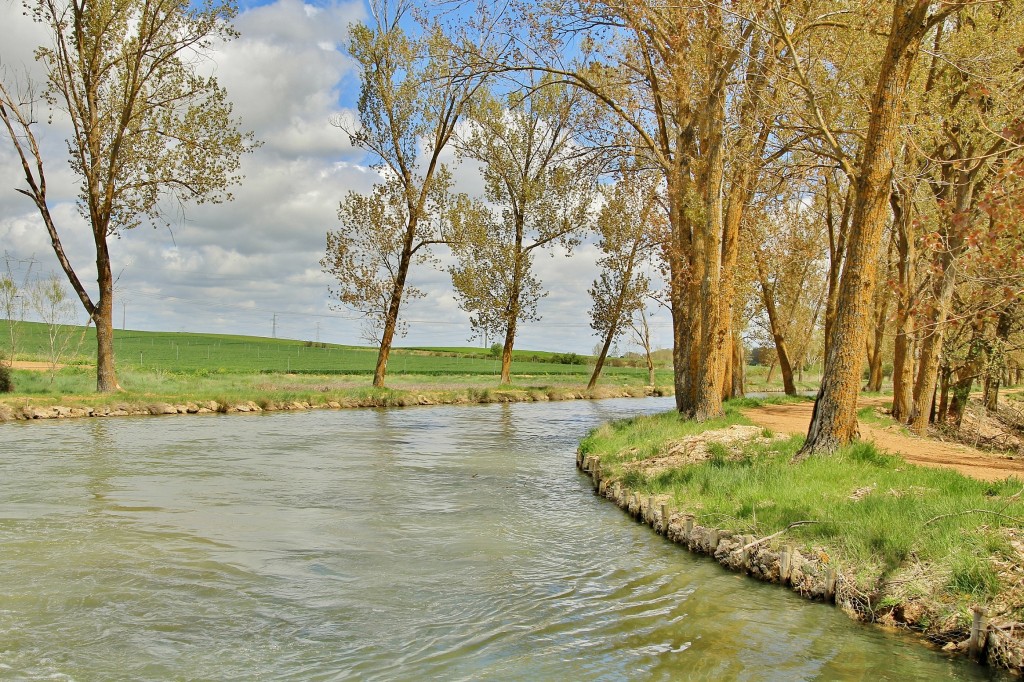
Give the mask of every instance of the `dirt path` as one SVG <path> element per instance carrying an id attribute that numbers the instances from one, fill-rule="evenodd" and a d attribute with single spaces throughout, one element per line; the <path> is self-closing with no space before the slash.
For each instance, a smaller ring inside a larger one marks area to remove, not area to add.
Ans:
<path id="1" fill-rule="evenodd" d="M 985 452 L 964 445 L 908 435 L 898 431 L 896 426 L 882 427 L 861 422 L 860 429 L 862 438 L 875 442 L 879 448 L 899 455 L 909 462 L 927 466 L 951 468 L 971 477 L 983 480 L 1000 480 L 1013 476 L 1024 480 L 1024 458 L 1017 458 Z M 756 424 L 780 433 L 806 435 L 811 418 L 813 402 L 792 404 L 771 405 L 743 410 L 744 414 Z M 860 407 L 877 404 L 886 404 L 887 399 L 872 398 L 861 402 Z"/>

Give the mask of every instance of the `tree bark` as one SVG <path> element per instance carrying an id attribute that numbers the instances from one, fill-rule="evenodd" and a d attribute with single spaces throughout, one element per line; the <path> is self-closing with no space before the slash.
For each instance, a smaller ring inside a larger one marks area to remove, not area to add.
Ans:
<path id="1" fill-rule="evenodd" d="M 759 253 L 755 251 L 754 257 L 758 272 L 762 298 L 768 317 L 780 369 L 782 375 L 785 394 L 793 396 L 797 393 L 793 377 L 793 370 L 781 322 L 774 299 L 774 292 L 767 279 Z"/>
<path id="2" fill-rule="evenodd" d="M 896 235 L 898 285 L 893 364 L 893 400 L 891 410 L 893 419 L 900 422 L 906 422 L 911 414 L 913 399 L 914 365 L 911 330 L 914 280 L 913 271 L 915 259 L 915 248 L 913 232 L 913 203 L 909 195 L 896 185 L 891 197 Z"/>
<path id="3" fill-rule="evenodd" d="M 957 260 L 966 248 L 961 233 L 953 223 L 956 216 L 965 214 L 972 202 L 976 181 L 971 175 L 958 173 L 955 191 L 955 206 L 953 216 L 947 217 L 945 234 L 947 246 L 939 255 L 939 278 L 935 288 L 935 301 L 922 342 L 921 355 L 914 390 L 914 402 L 909 423 L 911 431 L 923 436 L 927 430 L 928 411 L 923 404 L 934 391 L 937 379 L 938 364 L 948 315 L 956 285 L 958 265 Z"/>
<path id="4" fill-rule="evenodd" d="M 878 83 L 872 100 L 862 159 L 857 173 L 855 201 L 844 266 L 840 282 L 835 321 L 826 356 L 824 373 L 805 444 L 796 457 L 830 453 L 857 437 L 858 430 L 856 411 L 864 346 L 871 304 L 876 284 L 877 257 L 888 215 L 888 206 L 894 161 L 895 144 L 909 80 L 921 42 L 928 28 L 927 17 L 931 3 L 917 0 L 898 0 L 895 5 L 885 52 L 878 70 Z"/>
<path id="5" fill-rule="evenodd" d="M 732 395 L 733 398 L 743 397 L 745 394 L 745 370 L 746 362 L 744 346 L 738 332 L 734 331 L 733 346 L 733 367 L 732 378 L 733 382 Z"/>
<path id="6" fill-rule="evenodd" d="M 108 249 L 105 239 L 98 239 L 96 240 L 97 256 L 97 281 L 100 293 L 92 318 L 96 326 L 97 350 L 97 392 L 113 392 L 121 389 L 116 376 L 114 356 L 113 307 L 113 281 Z"/>
<path id="7" fill-rule="evenodd" d="M 377 388 L 384 388 L 386 371 L 404 293 L 404 289 L 412 259 L 414 244 L 418 221 L 416 217 L 411 217 L 408 224 L 404 240 L 403 249 L 392 290 L 381 339 L 373 380 L 373 386 Z"/>
<path id="8" fill-rule="evenodd" d="M 720 72 L 721 57 L 719 49 L 710 49 L 708 53 L 709 73 L 713 76 L 706 104 L 706 116 L 702 123 L 703 170 L 701 174 L 700 193 L 704 214 L 699 224 L 700 248 L 696 256 L 702 260 L 702 273 L 699 296 L 701 323 L 700 350 L 693 415 L 694 419 L 699 422 L 723 416 L 722 397 L 722 384 L 725 352 L 732 351 L 728 344 L 728 327 L 731 314 L 731 293 L 723 288 L 723 243 L 725 236 L 723 189 L 725 170 L 726 74 Z M 721 35 L 724 27 L 721 7 L 709 11 L 713 35 Z M 718 48 L 718 41 L 713 39 L 712 46 Z"/>

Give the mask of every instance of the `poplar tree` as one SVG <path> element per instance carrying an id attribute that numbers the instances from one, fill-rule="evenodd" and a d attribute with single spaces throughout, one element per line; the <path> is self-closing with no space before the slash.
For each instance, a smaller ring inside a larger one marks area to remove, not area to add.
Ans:
<path id="1" fill-rule="evenodd" d="M 392 4 L 382 0 L 370 6 L 377 24 L 353 26 L 349 51 L 361 75 L 357 122 L 338 120 L 334 123 L 348 134 L 352 144 L 366 150 L 382 178 L 373 191 L 371 210 L 364 212 L 357 206 L 362 199 L 350 192 L 339 207 L 342 228 L 329 234 L 326 253 L 320 265 L 338 281 L 332 291 L 344 305 L 369 316 L 371 326 L 379 330 L 379 347 L 372 385 L 383 388 L 393 339 L 401 329 L 399 318 L 402 304 L 409 295 L 408 279 L 411 265 L 428 257 L 431 245 L 442 242 L 440 227 L 444 217 L 437 197 L 446 190 L 450 175 L 440 160 L 483 77 L 471 68 L 456 62 L 453 46 L 439 25 L 429 25 L 417 36 L 405 29 L 411 4 L 403 2 Z M 387 237 L 373 234 L 386 225 Z M 345 265 L 346 261 L 360 264 L 355 270 Z"/>
<path id="2" fill-rule="evenodd" d="M 592 166 L 575 140 L 573 122 L 580 99 L 577 90 L 543 79 L 528 90 L 513 92 L 503 101 L 483 91 L 475 103 L 470 130 L 459 143 L 460 155 L 481 162 L 486 198 L 501 213 L 492 217 L 458 221 L 448 239 L 458 263 L 450 269 L 460 306 L 472 315 L 474 329 L 503 337 L 500 383 L 511 383 L 510 365 L 518 324 L 536 319 L 536 304 L 544 292 L 532 268 L 535 255 L 558 243 L 569 252 L 577 243 L 588 218 L 594 191 Z"/>
<path id="3" fill-rule="evenodd" d="M 217 43 L 236 36 L 230 22 L 237 12 L 233 3 L 210 0 L 197 5 L 181 0 L 27 0 L 26 12 L 49 31 L 51 42 L 38 48 L 36 55 L 48 74 L 45 86 L 36 94 L 33 84 L 18 84 L 6 72 L 0 80 L 0 119 L 19 158 L 26 183 L 16 190 L 31 199 L 41 216 L 59 264 L 97 331 L 97 389 L 103 393 L 120 389 L 114 365 L 113 278 L 108 239 L 145 223 L 157 224 L 166 221 L 165 211 L 187 201 L 214 203 L 230 199 L 229 187 L 241 181 L 239 157 L 254 147 L 252 135 L 240 131 L 224 89 L 203 71 Z M 46 170 L 53 167 L 38 143 L 39 110 L 48 104 L 59 112 L 42 120 L 68 119 L 71 131 L 66 143 L 71 167 L 79 180 L 77 206 L 91 232 L 97 279 L 95 292 L 88 291 L 73 263 L 76 255 L 65 252 L 63 238 L 77 226 L 58 224 L 47 193 Z"/>

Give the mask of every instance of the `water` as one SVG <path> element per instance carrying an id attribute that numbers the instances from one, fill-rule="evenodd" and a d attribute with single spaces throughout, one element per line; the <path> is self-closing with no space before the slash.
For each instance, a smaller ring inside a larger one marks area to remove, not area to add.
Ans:
<path id="1" fill-rule="evenodd" d="M 921 679 L 983 679 L 992 672 L 930 652 L 914 641 L 855 624 L 838 611 L 734 574 L 670 544 L 591 493 L 588 480 L 573 468 L 577 439 L 602 420 L 671 407 L 668 399 L 221 416 L 84 420 L 0 425 L 0 679 L 95 680 L 422 680 Z"/>

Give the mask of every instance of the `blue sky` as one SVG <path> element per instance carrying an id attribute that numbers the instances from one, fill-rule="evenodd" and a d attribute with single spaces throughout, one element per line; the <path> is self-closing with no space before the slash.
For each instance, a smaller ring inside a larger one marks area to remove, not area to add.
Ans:
<path id="1" fill-rule="evenodd" d="M 270 335 L 275 328 L 279 337 L 361 344 L 360 326 L 353 314 L 332 309 L 327 278 L 319 269 L 327 230 L 335 229 L 337 204 L 348 190 L 367 191 L 376 179 L 361 150 L 351 148 L 345 133 L 330 125 L 330 118 L 353 106 L 360 82 L 345 51 L 348 24 L 368 17 L 362 2 L 326 2 L 313 5 L 292 0 L 243 4 L 235 25 L 242 36 L 215 53 L 213 66 L 245 127 L 265 144 L 244 160 L 245 182 L 234 190 L 235 202 L 213 206 L 191 206 L 171 229 L 136 228 L 111 242 L 117 284 L 115 326 L 133 329 Z M 539 305 L 541 321 L 520 326 L 516 348 L 590 352 L 597 340 L 589 326 L 587 290 L 596 273 L 597 248 L 585 243 L 569 260 L 558 253 L 536 259 L 537 270 L 550 293 Z M 24 183 L 7 139 L 0 140 L 0 249 L 22 265 L 34 258 L 37 273 L 58 269 L 43 226 L 28 199 L 13 190 Z M 397 345 L 469 345 L 468 315 L 459 310 L 446 272 L 421 266 L 411 274 L 412 284 L 426 291 L 428 297 L 406 303 L 403 317 L 410 322 L 410 334 Z M 41 136 L 47 155 L 52 208 L 63 230 L 66 247 L 85 280 L 94 280 L 89 232 L 73 207 L 75 179 L 67 168 L 59 125 Z M 32 49 L 46 38 L 22 13 L 20 2 L 0 3 L 0 62 L 8 69 L 33 71 Z M 464 164 L 454 170 L 460 190 L 472 191 L 481 184 L 473 167 Z M 655 345 L 666 348 L 671 340 L 667 317 L 660 312 L 653 329 Z"/>

